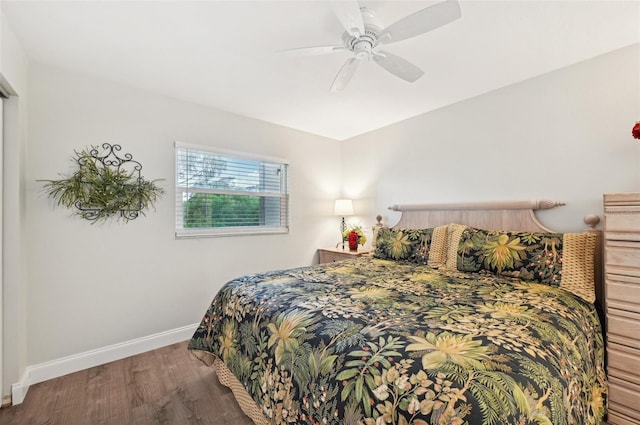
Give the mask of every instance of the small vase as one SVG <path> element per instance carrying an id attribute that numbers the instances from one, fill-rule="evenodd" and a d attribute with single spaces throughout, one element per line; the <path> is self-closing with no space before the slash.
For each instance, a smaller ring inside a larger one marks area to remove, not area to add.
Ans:
<path id="1" fill-rule="evenodd" d="M 348 240 L 349 250 L 352 251 L 357 251 L 358 245 L 358 240 L 359 238 L 357 233 L 355 232 L 351 232 L 348 236 Z"/>

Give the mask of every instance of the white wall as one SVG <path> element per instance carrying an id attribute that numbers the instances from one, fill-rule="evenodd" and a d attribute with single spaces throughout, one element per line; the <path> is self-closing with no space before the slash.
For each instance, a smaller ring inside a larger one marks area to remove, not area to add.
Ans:
<path id="1" fill-rule="evenodd" d="M 335 235 L 330 230 L 338 224 L 332 216 L 333 199 L 340 194 L 340 142 L 223 112 L 177 101 L 127 87 L 73 74 L 54 68 L 33 64 L 29 76 L 29 126 L 28 188 L 29 316 L 28 360 L 31 365 L 199 322 L 213 296 L 226 281 L 237 276 L 260 271 L 309 265 L 314 261 L 317 247 L 335 244 Z M 178 240 L 174 238 L 174 140 L 290 159 L 291 232 L 286 235 L 254 236 Z M 104 142 L 117 143 L 143 165 L 143 175 L 148 179 L 162 178 L 167 194 L 147 216 L 130 222 L 95 225 L 71 216 L 68 210 L 58 208 L 43 194 L 40 179 L 54 179 L 71 169 L 73 150 Z"/>
<path id="2" fill-rule="evenodd" d="M 346 141 L 343 146 L 345 195 L 360 199 L 360 208 L 372 216 L 381 212 L 387 223 L 394 224 L 399 217 L 386 209 L 393 204 L 483 200 L 526 199 L 549 199 L 567 202 L 567 206 L 539 214 L 544 225 L 562 231 L 576 231 L 583 228 L 582 217 L 588 214 L 602 214 L 602 193 L 640 191 L 639 169 L 640 142 L 631 138 L 631 129 L 640 116 L 640 44 L 632 46 L 426 114 Z M 355 170 L 348 167 L 349 158 L 358 158 L 361 165 Z"/>
<path id="3" fill-rule="evenodd" d="M 1 399 L 10 394 L 10 385 L 22 379 L 27 365 L 27 311 L 26 248 L 24 242 L 26 233 L 25 182 L 25 161 L 27 130 L 27 76 L 28 62 L 22 47 L 12 31 L 0 9 L 0 72 L 4 81 L 12 91 L 10 99 L 4 101 L 3 144 L 3 179 L 2 194 L 4 207 L 2 216 L 3 224 L 2 310 L 3 316 L 0 322 L 2 326 L 3 352 L 1 358 L 3 365 L 0 392 Z"/>

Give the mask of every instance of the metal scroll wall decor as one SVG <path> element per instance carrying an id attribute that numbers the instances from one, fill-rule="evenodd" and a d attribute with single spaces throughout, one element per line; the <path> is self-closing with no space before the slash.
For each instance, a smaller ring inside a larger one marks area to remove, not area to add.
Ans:
<path id="1" fill-rule="evenodd" d="M 100 147 L 95 146 L 75 152 L 74 162 L 78 167 L 73 173 L 58 180 L 45 180 L 44 188 L 50 197 L 57 201 L 57 205 L 66 207 L 74 210 L 73 214 L 93 222 L 105 221 L 111 218 L 122 219 L 126 222 L 137 218 L 150 207 L 155 207 L 155 203 L 164 193 L 164 189 L 157 185 L 158 180 L 146 181 L 141 174 L 142 164 L 134 159 L 130 153 L 119 155 L 121 145 L 104 143 Z"/>

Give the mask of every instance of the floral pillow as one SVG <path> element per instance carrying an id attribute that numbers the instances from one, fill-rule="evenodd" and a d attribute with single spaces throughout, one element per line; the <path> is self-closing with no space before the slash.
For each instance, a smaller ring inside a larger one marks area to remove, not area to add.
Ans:
<path id="1" fill-rule="evenodd" d="M 563 264 L 563 246 L 564 234 L 560 233 L 517 232 L 491 231 L 467 227 L 461 234 L 457 247 L 457 270 L 468 272 L 488 271 L 499 275 L 515 277 L 524 280 L 538 282 L 553 286 L 560 286 Z"/>
<path id="2" fill-rule="evenodd" d="M 384 227 L 377 232 L 376 247 L 374 254 L 375 258 L 426 265 L 429 258 L 429 252 L 433 229 L 393 229 Z"/>
<path id="3" fill-rule="evenodd" d="M 453 229 L 448 229 L 454 240 L 449 241 L 450 245 L 447 267 L 451 268 L 449 257 L 455 258 L 455 268 L 460 271 L 471 272 L 486 271 L 504 276 L 508 276 L 562 288 L 592 303 L 596 300 L 594 262 L 597 239 L 597 235 L 591 232 L 575 233 L 508 232 L 502 231 L 489 231 L 456 225 Z M 453 250 L 451 246 L 457 247 L 455 255 L 451 255 Z"/>

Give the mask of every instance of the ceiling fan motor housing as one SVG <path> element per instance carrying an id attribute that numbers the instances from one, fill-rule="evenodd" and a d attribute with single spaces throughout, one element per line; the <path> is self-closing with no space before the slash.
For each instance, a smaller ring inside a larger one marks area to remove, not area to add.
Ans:
<path id="1" fill-rule="evenodd" d="M 372 51 L 378 44 L 378 35 L 382 28 L 382 23 L 377 17 L 375 11 L 365 7 L 360 8 L 362 16 L 365 30 L 364 34 L 359 34 L 358 36 L 354 36 L 345 31 L 342 36 L 345 47 L 353 52 L 356 58 L 360 60 L 370 60 L 372 57 Z"/>

